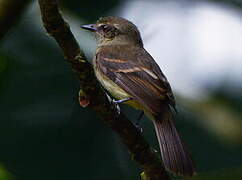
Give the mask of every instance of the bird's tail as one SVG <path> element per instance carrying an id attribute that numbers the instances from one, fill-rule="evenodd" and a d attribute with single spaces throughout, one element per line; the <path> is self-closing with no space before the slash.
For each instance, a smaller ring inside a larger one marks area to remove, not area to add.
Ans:
<path id="1" fill-rule="evenodd" d="M 159 143 L 162 159 L 165 167 L 169 170 L 173 172 L 178 175 L 188 176 L 192 176 L 195 172 L 195 167 L 190 155 L 186 150 L 182 141 L 175 127 L 173 120 L 173 115 L 169 107 L 167 107 L 167 109 L 158 115 L 156 115 L 154 121 L 153 119 L 153 123 L 155 127 L 156 133 Z"/>

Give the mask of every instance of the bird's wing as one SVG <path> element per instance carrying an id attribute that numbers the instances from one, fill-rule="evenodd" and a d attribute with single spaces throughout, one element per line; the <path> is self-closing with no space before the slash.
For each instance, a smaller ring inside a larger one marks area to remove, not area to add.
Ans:
<path id="1" fill-rule="evenodd" d="M 123 46 L 121 47 L 116 46 L 114 47 L 108 47 L 100 49 L 96 56 L 96 64 L 98 69 L 110 79 L 129 94 L 137 101 L 140 103 L 153 113 L 156 114 L 161 111 L 161 106 L 165 104 L 170 105 L 174 107 L 175 103 L 171 88 L 166 78 L 161 71 L 159 67 L 150 55 L 142 48 L 133 47 L 133 48 Z"/>

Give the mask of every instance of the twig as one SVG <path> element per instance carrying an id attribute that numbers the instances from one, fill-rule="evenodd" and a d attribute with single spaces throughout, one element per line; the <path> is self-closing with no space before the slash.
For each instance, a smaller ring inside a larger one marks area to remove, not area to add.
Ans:
<path id="1" fill-rule="evenodd" d="M 61 47 L 65 57 L 70 63 L 74 72 L 78 75 L 80 82 L 81 87 L 80 94 L 80 101 L 85 102 L 83 106 L 89 105 L 87 106 L 95 111 L 96 111 L 113 130 L 118 133 L 123 143 L 126 145 L 130 152 L 132 157 L 137 163 L 141 165 L 144 171 L 140 177 L 144 180 L 169 180 L 169 177 L 166 172 L 159 157 L 155 152 L 149 145 L 145 140 L 141 134 L 137 129 L 122 113 L 120 114 L 115 106 L 110 102 L 108 98 L 102 90 L 100 86 L 95 77 L 93 70 L 92 65 L 87 62 L 83 52 L 80 49 L 78 44 L 70 30 L 69 26 L 63 19 L 58 9 L 58 4 L 57 0 L 39 0 L 40 9 L 41 9 L 43 23 L 49 35 L 51 35 L 57 42 L 60 47 Z"/>

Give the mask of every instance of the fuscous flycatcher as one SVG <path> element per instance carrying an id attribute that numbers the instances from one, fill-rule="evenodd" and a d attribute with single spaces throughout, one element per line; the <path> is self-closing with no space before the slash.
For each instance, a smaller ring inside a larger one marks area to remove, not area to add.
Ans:
<path id="1" fill-rule="evenodd" d="M 173 122 L 173 115 L 171 109 L 175 107 L 175 100 L 169 83 L 157 64 L 149 53 L 144 49 L 142 40 L 139 32 L 136 26 L 128 20 L 118 17 L 105 17 L 98 20 L 96 24 L 83 25 L 82 28 L 95 32 L 98 40 L 97 48 L 93 63 L 96 76 L 104 88 L 116 99 L 121 100 L 126 99 L 125 103 L 143 111 L 152 121 L 154 125 L 159 143 L 162 159 L 166 168 L 179 175 L 185 175 L 192 176 L 195 170 L 193 162 L 189 154 L 184 147 L 182 140 L 180 138 Z"/>

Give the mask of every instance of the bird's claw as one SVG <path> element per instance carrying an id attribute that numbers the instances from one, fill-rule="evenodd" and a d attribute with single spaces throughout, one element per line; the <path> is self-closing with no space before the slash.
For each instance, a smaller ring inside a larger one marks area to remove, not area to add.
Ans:
<path id="1" fill-rule="evenodd" d="M 119 104 L 116 100 L 112 99 L 111 101 L 112 103 L 115 107 L 117 111 L 118 115 L 119 115 L 121 111 L 120 110 Z"/>

